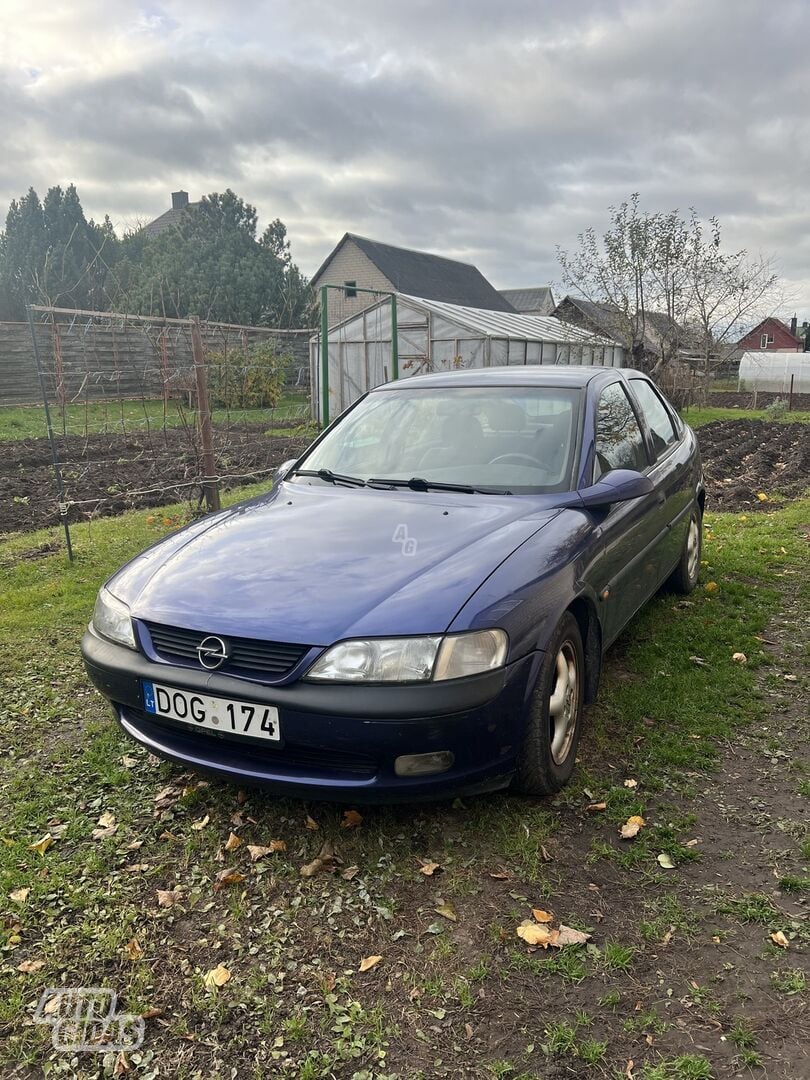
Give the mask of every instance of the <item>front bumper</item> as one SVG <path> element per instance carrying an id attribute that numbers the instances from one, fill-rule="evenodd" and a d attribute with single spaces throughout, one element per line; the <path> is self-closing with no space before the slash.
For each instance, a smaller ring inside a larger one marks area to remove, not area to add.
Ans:
<path id="1" fill-rule="evenodd" d="M 284 686 L 270 686 L 196 669 L 153 662 L 143 654 L 105 640 L 88 630 L 82 640 L 82 653 L 88 675 L 98 690 L 109 700 L 124 731 L 156 754 L 194 769 L 209 772 L 240 783 L 267 785 L 290 795 L 340 800 L 405 801 L 495 790 L 507 786 L 512 778 L 527 703 L 542 656 L 536 652 L 498 671 L 451 682 L 389 687 L 315 684 L 298 681 Z M 280 747 L 255 739 L 209 733 L 144 713 L 142 680 L 278 707 L 284 742 Z M 396 756 L 446 750 L 453 752 L 455 762 L 447 772 L 425 777 L 398 777 L 393 770 Z"/>

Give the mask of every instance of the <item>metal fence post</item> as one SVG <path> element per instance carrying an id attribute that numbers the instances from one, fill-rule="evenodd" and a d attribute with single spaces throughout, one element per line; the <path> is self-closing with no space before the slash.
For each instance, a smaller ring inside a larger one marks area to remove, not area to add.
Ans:
<path id="1" fill-rule="evenodd" d="M 397 300 L 396 293 L 391 293 L 391 319 L 392 341 L 392 372 L 394 381 L 399 379 L 399 364 L 398 341 L 398 323 Z"/>
<path id="2" fill-rule="evenodd" d="M 322 402 L 321 411 L 321 426 L 325 428 L 329 423 L 329 331 L 328 308 L 328 286 L 322 286 L 320 291 L 321 321 L 321 398 Z"/>
<path id="3" fill-rule="evenodd" d="M 197 412 L 204 474 L 202 486 L 208 511 L 217 511 L 221 509 L 219 486 L 219 480 L 216 474 L 213 440 L 213 431 L 208 386 L 206 358 L 202 340 L 199 318 L 195 316 L 189 320 L 190 326 L 197 399 Z"/>
<path id="4" fill-rule="evenodd" d="M 55 441 L 45 379 L 40 356 L 32 310 L 30 305 L 26 305 L 33 350 L 44 407 L 50 449 L 57 486 L 59 502 L 59 511 L 64 527 L 68 557 L 73 562 L 73 552 L 67 517 L 67 508 L 63 478 Z"/>

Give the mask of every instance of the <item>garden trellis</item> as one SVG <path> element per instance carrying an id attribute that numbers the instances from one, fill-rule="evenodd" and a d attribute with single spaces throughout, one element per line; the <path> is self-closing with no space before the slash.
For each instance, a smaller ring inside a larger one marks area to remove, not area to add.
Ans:
<path id="1" fill-rule="evenodd" d="M 193 509 L 218 509 L 220 490 L 269 477 L 280 462 L 296 454 L 306 444 L 309 408 L 308 388 L 300 373 L 308 369 L 302 354 L 311 331 L 291 331 L 106 312 L 93 312 L 32 306 L 28 315 L 33 355 L 31 366 L 38 374 L 49 439 L 20 439 L 7 444 L 5 457 L 12 466 L 15 454 L 26 463 L 18 471 L 14 526 L 31 527 L 61 519 L 70 549 L 69 524 L 134 507 L 155 507 L 183 500 Z M 58 499 L 51 498 L 52 484 L 44 475 L 51 466 L 56 478 Z"/>

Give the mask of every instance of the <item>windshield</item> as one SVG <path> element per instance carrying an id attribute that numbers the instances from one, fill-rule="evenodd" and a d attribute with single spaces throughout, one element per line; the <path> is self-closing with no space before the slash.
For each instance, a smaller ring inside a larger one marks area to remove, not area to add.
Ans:
<path id="1" fill-rule="evenodd" d="M 503 492 L 551 492 L 569 490 L 576 438 L 580 391 L 557 387 L 519 387 L 497 386 L 389 390 L 369 393 L 299 464 L 301 472 L 322 473 L 321 478 L 301 477 L 302 481 L 330 482 L 327 473 L 344 479 L 408 481 L 416 478 L 429 484 L 454 485 Z"/>

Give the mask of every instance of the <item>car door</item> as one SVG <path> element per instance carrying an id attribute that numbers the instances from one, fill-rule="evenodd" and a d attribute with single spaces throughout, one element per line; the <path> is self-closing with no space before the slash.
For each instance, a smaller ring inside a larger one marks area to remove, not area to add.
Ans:
<path id="1" fill-rule="evenodd" d="M 690 481 L 691 471 L 690 455 L 681 438 L 680 428 L 655 387 L 649 380 L 641 376 L 630 376 L 629 385 L 646 431 L 648 450 L 653 462 L 649 476 L 663 499 L 656 510 L 660 523 L 658 549 L 656 553 L 658 585 L 664 582 L 675 566 L 685 543 L 690 511 L 694 495 Z"/>
<path id="2" fill-rule="evenodd" d="M 661 525 L 656 509 L 660 506 L 658 491 L 654 491 L 648 495 L 612 505 L 607 511 L 600 512 L 596 523 L 601 549 L 589 576 L 604 605 L 602 617 L 604 643 L 610 642 L 657 587 L 657 567 L 651 559 Z M 613 469 L 630 469 L 646 473 L 650 466 L 647 444 L 631 398 L 622 379 L 618 378 L 600 389 L 596 410 L 594 440 L 595 454 L 593 481 Z"/>

